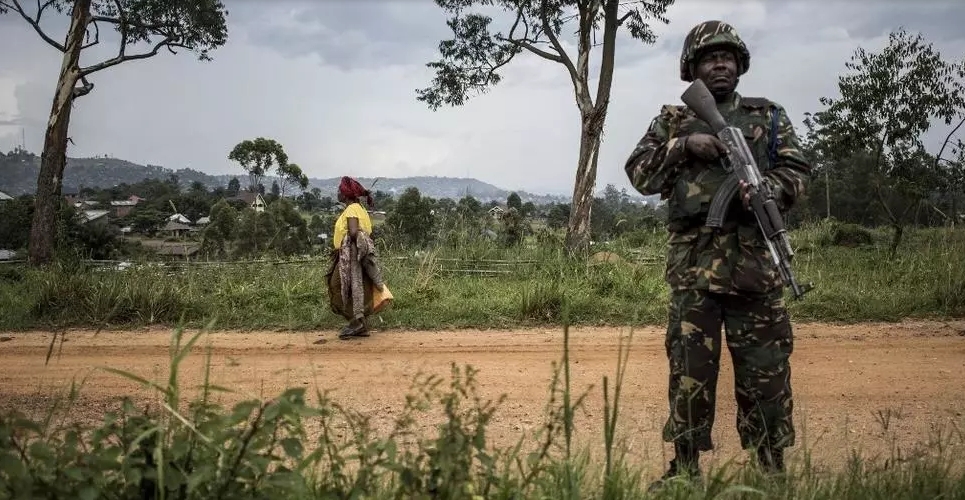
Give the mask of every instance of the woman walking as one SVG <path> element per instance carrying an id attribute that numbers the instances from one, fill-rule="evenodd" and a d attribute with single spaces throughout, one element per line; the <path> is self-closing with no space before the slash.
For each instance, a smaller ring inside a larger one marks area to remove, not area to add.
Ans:
<path id="1" fill-rule="evenodd" d="M 392 296 L 385 284 L 378 264 L 376 250 L 372 237 L 372 224 L 370 216 L 360 202 L 364 197 L 369 207 L 373 206 L 372 194 L 354 179 L 346 176 L 341 179 L 338 191 L 338 200 L 346 206 L 334 224 L 332 264 L 327 276 L 329 285 L 330 303 L 333 311 L 350 321 L 340 332 L 339 339 L 346 339 L 357 336 L 364 337 L 369 336 L 366 316 L 380 311 L 391 301 Z"/>

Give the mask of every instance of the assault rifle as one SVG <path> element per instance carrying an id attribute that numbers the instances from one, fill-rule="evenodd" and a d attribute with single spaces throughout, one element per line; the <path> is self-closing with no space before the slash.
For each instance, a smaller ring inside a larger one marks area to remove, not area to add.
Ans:
<path id="1" fill-rule="evenodd" d="M 753 155 L 739 128 L 728 125 L 717 109 L 715 99 L 702 81 L 697 78 L 681 96 L 682 101 L 702 120 L 709 124 L 715 134 L 727 147 L 728 153 L 722 161 L 725 170 L 729 174 L 712 200 L 706 223 L 708 227 L 721 228 L 727 215 L 728 209 L 735 196 L 739 196 L 739 181 L 743 180 L 749 185 L 750 205 L 775 265 L 779 270 L 784 285 L 791 288 L 795 299 L 799 299 L 814 286 L 810 283 L 802 285 L 797 282 L 790 266 L 794 255 L 782 217 L 768 184 L 762 182 L 762 177 Z"/>

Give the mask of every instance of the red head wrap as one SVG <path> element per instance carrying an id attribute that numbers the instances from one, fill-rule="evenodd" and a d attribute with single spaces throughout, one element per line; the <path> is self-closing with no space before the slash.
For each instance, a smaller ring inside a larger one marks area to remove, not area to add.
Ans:
<path id="1" fill-rule="evenodd" d="M 365 197 L 369 206 L 373 206 L 373 200 L 369 191 L 364 186 L 354 179 L 347 176 L 343 176 L 338 189 L 341 194 L 346 198 L 350 200 L 359 200 L 363 197 Z"/>

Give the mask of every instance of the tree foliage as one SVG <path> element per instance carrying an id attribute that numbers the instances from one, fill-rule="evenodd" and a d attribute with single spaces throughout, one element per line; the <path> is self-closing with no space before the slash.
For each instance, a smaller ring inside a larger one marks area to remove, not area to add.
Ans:
<path id="1" fill-rule="evenodd" d="M 40 26 L 45 14 L 54 13 L 70 16 L 75 14 L 74 9 L 81 8 L 87 12 L 80 13 L 84 27 L 84 39 L 80 51 L 100 44 L 101 28 L 108 27 L 118 34 L 117 53 L 112 57 L 77 69 L 76 76 L 83 84 L 74 90 L 74 98 L 88 94 L 95 86 L 86 78 L 94 73 L 128 61 L 150 58 L 165 50 L 173 54 L 182 49 L 195 53 L 199 60 L 209 61 L 211 51 L 226 44 L 228 33 L 226 19 L 228 12 L 220 0 L 37 0 L 35 8 L 27 8 L 27 0 L 0 0 L 0 14 L 11 12 L 18 15 L 29 24 L 42 40 L 62 53 L 68 53 L 68 43 L 57 40 L 65 38 L 49 34 Z M 142 50 L 131 50 L 142 45 Z"/>
<path id="2" fill-rule="evenodd" d="M 210 258 L 225 258 L 229 255 L 227 244 L 235 238 L 238 221 L 238 212 L 223 198 L 212 206 L 210 213 L 208 226 L 204 228 L 202 235 L 202 253 Z"/>
<path id="3" fill-rule="evenodd" d="M 906 215 L 938 185 L 945 181 L 946 173 L 940 168 L 942 152 L 930 156 L 921 140 L 937 118 L 946 125 L 965 118 L 965 61 L 949 62 L 918 34 L 912 36 L 903 30 L 890 33 L 888 45 L 880 52 L 873 53 L 859 47 L 846 65 L 850 73 L 839 77 L 840 98 L 823 97 L 819 100 L 825 109 L 807 118 L 808 140 L 822 167 L 829 168 L 861 152 L 870 154 L 875 197 L 895 230 L 894 250 L 898 245 Z M 889 198 L 912 199 L 900 208 L 889 202 Z"/>
<path id="4" fill-rule="evenodd" d="M 668 24 L 664 14 L 674 0 L 619 1 L 613 0 L 436 0 L 436 4 L 452 16 L 447 22 L 454 38 L 441 41 L 438 48 L 442 59 L 426 64 L 437 73 L 429 87 L 417 90 L 417 98 L 434 110 L 444 105 L 461 106 L 471 97 L 485 92 L 502 80 L 499 70 L 524 51 L 564 66 L 573 83 L 582 109 L 582 93 L 589 77 L 589 53 L 595 43 L 595 33 L 605 22 L 610 30 L 605 34 L 602 64 L 612 67 L 616 29 L 623 25 L 633 38 L 650 45 L 657 39 L 648 21 L 652 18 Z M 507 30 L 491 31 L 493 17 L 467 10 L 473 8 L 494 7 L 507 14 L 512 21 Z M 578 22 L 579 50 L 575 59 L 563 49 L 563 28 L 572 21 Z M 609 83 L 601 82 L 599 94 L 609 93 Z"/>
<path id="5" fill-rule="evenodd" d="M 288 165 L 289 159 L 282 146 L 277 140 L 259 137 L 252 140 L 245 140 L 237 144 L 228 155 L 229 159 L 238 163 L 248 173 L 250 182 L 249 189 L 255 191 L 262 178 L 274 168 L 283 168 Z"/>
<path id="6" fill-rule="evenodd" d="M 309 179 L 302 171 L 299 165 L 290 162 L 289 164 L 281 165 L 277 168 L 277 172 L 282 181 L 280 185 L 280 193 L 283 198 L 286 194 L 286 191 L 289 186 L 299 187 L 303 192 L 309 186 Z"/>
<path id="7" fill-rule="evenodd" d="M 432 233 L 436 221 L 432 214 L 434 204 L 434 200 L 422 196 L 416 187 L 408 187 L 397 199 L 394 210 L 388 214 L 385 223 L 390 232 L 389 238 L 394 240 L 401 244 L 416 246 L 428 245 L 432 238 Z"/>
<path id="8" fill-rule="evenodd" d="M 507 198 L 507 208 L 514 208 L 518 211 L 522 209 L 522 202 L 520 196 L 515 192 L 511 192 Z"/>

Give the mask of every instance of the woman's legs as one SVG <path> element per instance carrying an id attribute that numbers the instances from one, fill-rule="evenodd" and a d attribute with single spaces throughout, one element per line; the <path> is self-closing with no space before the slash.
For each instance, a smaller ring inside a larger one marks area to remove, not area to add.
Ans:
<path id="1" fill-rule="evenodd" d="M 365 320 L 365 304 L 363 274 L 362 266 L 358 258 L 358 247 L 347 239 L 342 245 L 340 263 L 340 269 L 342 284 L 342 296 L 344 306 L 351 304 L 351 310 L 352 320 L 341 330 L 339 337 L 344 339 L 353 336 L 367 336 Z"/>

